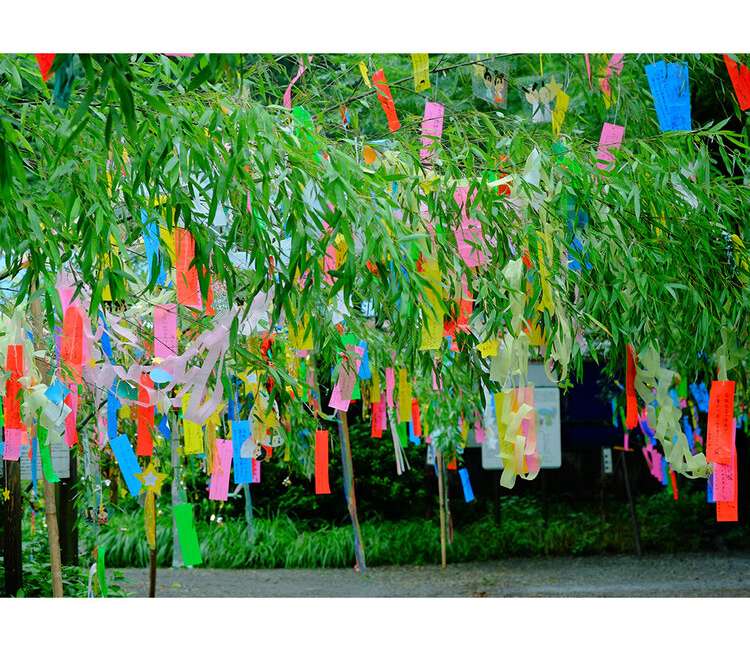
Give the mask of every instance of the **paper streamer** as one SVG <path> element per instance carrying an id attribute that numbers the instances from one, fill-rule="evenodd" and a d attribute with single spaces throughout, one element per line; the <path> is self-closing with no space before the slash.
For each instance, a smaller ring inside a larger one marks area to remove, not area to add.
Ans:
<path id="1" fill-rule="evenodd" d="M 385 114 L 387 119 L 389 130 L 392 132 L 398 131 L 401 126 L 400 122 L 397 116 L 394 101 L 383 70 L 382 68 L 372 75 L 372 82 L 376 85 L 378 99 Z"/>
<path id="2" fill-rule="evenodd" d="M 653 99 L 661 132 L 676 130 L 691 130 L 690 92 L 688 66 L 686 62 L 666 62 L 662 60 L 645 66 L 646 73 Z"/>
<path id="3" fill-rule="evenodd" d="M 463 490 L 464 498 L 465 502 L 469 503 L 475 500 L 469 477 L 468 469 L 464 468 L 460 468 L 458 472 L 460 477 Z"/>
<path id="4" fill-rule="evenodd" d="M 142 484 L 135 476 L 141 472 L 135 453 L 126 435 L 122 434 L 110 440 L 110 446 L 121 471 L 130 495 L 135 497 L 139 494 Z"/>
<path id="5" fill-rule="evenodd" d="M 173 510 L 183 562 L 185 566 L 195 566 L 201 564 L 202 560 L 198 539 L 193 520 L 193 506 L 189 503 L 182 503 L 174 506 Z"/>
<path id="6" fill-rule="evenodd" d="M 43 81 L 45 82 L 49 79 L 50 75 L 50 70 L 54 62 L 55 54 L 34 54 L 38 64 Z"/>
<path id="7" fill-rule="evenodd" d="M 429 69 L 429 54 L 411 54 L 412 61 L 415 90 L 417 94 L 430 88 Z"/>
<path id="8" fill-rule="evenodd" d="M 197 268 L 191 264 L 195 256 L 195 244 L 193 236 L 188 230 L 181 228 L 175 228 L 174 232 L 176 259 L 176 283 L 178 303 L 200 310 L 202 309 L 202 301 Z"/>
<path id="9" fill-rule="evenodd" d="M 425 103 L 425 108 L 421 128 L 421 141 L 422 147 L 420 151 L 420 157 L 423 162 L 429 162 L 432 157 L 432 153 L 434 149 L 434 144 L 440 140 L 443 131 L 444 115 L 445 110 L 443 105 L 439 103 L 429 101 Z"/>
<path id="10" fill-rule="evenodd" d="M 137 420 L 137 437 L 136 452 L 137 456 L 151 456 L 153 453 L 153 435 L 155 419 L 155 406 L 149 405 L 150 399 L 150 395 L 149 391 L 153 389 L 153 383 L 150 377 L 146 372 L 141 375 L 141 380 L 138 391 L 138 399 L 139 405 L 136 406 Z"/>
<path id="11" fill-rule="evenodd" d="M 306 69 L 301 60 L 300 62 L 297 73 L 291 80 L 283 96 L 283 104 L 286 109 L 291 109 L 292 107 L 291 94 L 293 85 L 299 80 L 304 73 Z"/>
<path id="12" fill-rule="evenodd" d="M 604 170 L 610 170 L 615 162 L 615 158 L 610 149 L 617 148 L 621 145 L 624 134 L 624 127 L 618 125 L 604 122 L 602 129 L 599 144 L 596 156 L 597 160 L 597 168 Z"/>
<path id="13" fill-rule="evenodd" d="M 459 255 L 468 267 L 477 267 L 487 263 L 488 257 L 484 250 L 485 246 L 481 222 L 476 219 L 469 217 L 467 210 L 468 200 L 468 186 L 456 188 L 454 195 L 454 199 L 461 210 L 462 221 L 460 227 L 454 231 Z"/>
<path id="14" fill-rule="evenodd" d="M 319 495 L 322 494 L 330 494 L 329 475 L 329 435 L 327 430 L 316 430 L 315 439 L 315 493 Z"/>
<path id="15" fill-rule="evenodd" d="M 628 344 L 626 348 L 626 419 L 626 427 L 630 430 L 638 426 L 638 419 L 637 400 L 635 388 L 635 378 L 636 374 L 635 361 L 635 355 L 633 347 Z"/>
<path id="16" fill-rule="evenodd" d="M 735 382 L 731 381 L 713 381 L 711 386 L 708 412 L 706 446 L 706 459 L 710 462 L 727 465 L 731 463 L 733 448 L 733 439 L 735 431 L 734 408 Z"/>
<path id="17" fill-rule="evenodd" d="M 251 439 L 251 426 L 249 420 L 241 420 L 239 421 L 231 421 L 234 472 L 233 479 L 235 484 L 247 484 L 252 483 L 253 479 L 252 472 L 252 459 L 249 457 L 242 457 L 241 453 L 243 444 Z"/>
<path id="18" fill-rule="evenodd" d="M 745 65 L 734 61 L 726 53 L 723 58 L 735 92 L 740 109 L 744 111 L 750 109 L 750 69 Z"/>
<path id="19" fill-rule="evenodd" d="M 4 431 L 4 440 L 3 459 L 7 461 L 19 461 L 21 447 L 25 433 L 25 430 L 6 427 Z"/>
<path id="20" fill-rule="evenodd" d="M 23 344 L 10 344 L 7 346 L 6 363 L 5 371 L 9 372 L 3 403 L 4 425 L 6 429 L 23 429 L 24 426 L 21 420 L 21 411 L 19 395 L 21 391 L 21 385 L 18 379 L 23 376 L 24 370 L 24 348 Z"/>
<path id="21" fill-rule="evenodd" d="M 233 453 L 232 441 L 228 440 L 217 439 L 215 442 L 213 465 L 209 488 L 209 500 L 224 501 L 228 499 L 229 480 Z"/>

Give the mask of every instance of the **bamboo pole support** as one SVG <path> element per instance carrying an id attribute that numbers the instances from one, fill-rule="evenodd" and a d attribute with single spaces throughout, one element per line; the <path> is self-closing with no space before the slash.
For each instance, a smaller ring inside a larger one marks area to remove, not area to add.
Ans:
<path id="1" fill-rule="evenodd" d="M 52 587 L 53 598 L 63 597 L 62 569 L 59 530 L 56 505 L 56 486 L 44 477 L 45 512 L 48 534 Z M 34 339 L 37 350 L 44 348 L 42 314 L 38 297 L 35 297 L 31 303 Z M 42 381 L 46 381 L 48 377 L 49 367 L 47 362 L 43 357 L 37 360 L 37 366 Z"/>
<path id="2" fill-rule="evenodd" d="M 347 417 L 347 412 L 338 411 L 338 429 L 341 447 L 341 455 L 344 485 L 345 495 L 348 509 L 352 524 L 355 554 L 358 572 L 364 574 L 366 570 L 365 554 L 357 512 L 352 456 Z"/>
<path id="3" fill-rule="evenodd" d="M 447 565 L 446 546 L 446 513 L 444 500 L 445 494 L 445 488 L 442 451 L 436 449 L 436 455 L 438 471 L 438 487 L 439 501 L 440 523 L 441 560 L 441 568 L 445 569 Z"/>

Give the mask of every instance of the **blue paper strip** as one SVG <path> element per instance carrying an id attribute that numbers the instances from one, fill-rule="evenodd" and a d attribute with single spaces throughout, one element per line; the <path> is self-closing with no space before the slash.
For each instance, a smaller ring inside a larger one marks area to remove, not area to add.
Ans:
<path id="1" fill-rule="evenodd" d="M 126 435 L 121 434 L 115 438 L 110 440 L 110 444 L 112 451 L 119 466 L 129 492 L 132 496 L 136 497 L 140 491 L 142 484 L 134 475 L 141 473 L 135 453 Z"/>
<path id="2" fill-rule="evenodd" d="M 158 429 L 167 441 L 171 441 L 171 428 L 170 428 L 167 414 L 163 414 L 160 420 L 158 425 Z"/>
<path id="3" fill-rule="evenodd" d="M 159 273 L 156 283 L 163 286 L 166 281 L 166 276 L 162 260 L 159 251 L 159 232 L 158 223 L 153 220 L 149 220 L 148 214 L 145 209 L 141 209 L 141 221 L 143 225 L 143 237 L 148 263 L 149 270 L 148 275 L 149 281 L 154 268 L 158 263 L 159 269 Z"/>
<path id="4" fill-rule="evenodd" d="M 369 354 L 367 344 L 365 341 L 361 341 L 358 345 L 364 349 L 364 351 L 361 359 L 360 368 L 358 373 L 358 377 L 363 380 L 370 380 L 372 376 L 369 364 Z"/>
<path id="5" fill-rule="evenodd" d="M 661 132 L 673 130 L 691 130 L 690 94 L 688 66 L 686 62 L 673 62 L 667 63 L 662 60 L 645 66 L 646 73 L 653 98 L 659 125 Z"/>
<path id="6" fill-rule="evenodd" d="M 465 501 L 467 504 L 475 500 L 469 477 L 469 474 L 466 468 L 461 468 L 459 471 L 459 475 L 461 479 Z"/>
<path id="7" fill-rule="evenodd" d="M 121 405 L 121 404 L 115 394 L 117 386 L 117 380 L 115 380 L 108 394 L 107 411 L 107 421 L 108 437 L 110 442 L 116 438 L 117 438 L 118 420 L 117 412 Z"/>
<path id="8" fill-rule="evenodd" d="M 233 480 L 235 484 L 239 484 L 252 483 L 253 479 L 252 474 L 252 458 L 245 458 L 241 457 L 241 446 L 251 435 L 250 421 L 246 420 L 240 421 L 232 421 L 233 474 Z"/>

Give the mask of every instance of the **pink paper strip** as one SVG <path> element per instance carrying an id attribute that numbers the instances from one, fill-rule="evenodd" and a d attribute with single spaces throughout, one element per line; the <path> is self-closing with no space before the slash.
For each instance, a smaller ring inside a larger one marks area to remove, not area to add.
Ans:
<path id="1" fill-rule="evenodd" d="M 620 75 L 623 68 L 623 64 L 624 54 L 613 54 L 607 66 L 604 77 L 600 79 L 600 87 L 603 93 L 608 94 L 612 92 L 609 84 L 609 81 L 614 72 L 618 75 Z"/>
<path id="2" fill-rule="evenodd" d="M 216 439 L 215 446 L 214 459 L 209 489 L 209 500 L 227 501 L 228 497 L 229 481 L 232 459 L 232 455 L 233 449 L 231 440 L 226 440 Z"/>
<path id="3" fill-rule="evenodd" d="M 176 356 L 178 352 L 177 333 L 177 308 L 176 304 L 167 304 L 163 305 L 155 305 L 153 313 L 154 335 L 154 356 L 161 358 L 170 358 Z M 171 374 L 174 374 L 173 369 L 168 366 L 163 368 Z"/>
<path id="4" fill-rule="evenodd" d="M 589 55 L 587 52 L 584 56 L 586 67 L 589 85 L 591 89 L 592 87 L 592 80 L 591 67 Z"/>
<path id="5" fill-rule="evenodd" d="M 394 406 L 393 394 L 395 386 L 395 372 L 393 368 L 386 368 L 385 372 L 386 378 L 386 396 L 387 404 L 388 408 L 393 408 Z"/>
<path id="6" fill-rule="evenodd" d="M 25 431 L 22 429 L 13 429 L 5 428 L 4 433 L 4 446 L 3 459 L 9 461 L 18 461 L 20 458 L 20 451 L 23 438 Z"/>
<path id="7" fill-rule="evenodd" d="M 624 127 L 614 124 L 608 123 L 604 123 L 602 128 L 599 145 L 596 156 L 598 161 L 597 166 L 600 169 L 609 169 L 611 163 L 615 163 L 615 158 L 609 149 L 617 148 L 621 145 L 624 133 Z"/>
<path id="8" fill-rule="evenodd" d="M 484 241 L 481 223 L 477 220 L 469 217 L 467 211 L 468 187 L 458 187 L 454 194 L 454 199 L 461 209 L 462 221 L 460 227 L 454 231 L 459 254 L 468 267 L 475 267 L 485 264 L 488 259 L 483 247 Z"/>
<path id="9" fill-rule="evenodd" d="M 71 411 L 65 418 L 65 433 L 64 438 L 67 445 L 70 448 L 77 444 L 78 440 L 78 435 L 76 426 L 78 405 L 78 394 L 77 390 L 73 390 L 66 397 L 64 401 L 66 405 L 70 407 Z M 71 386 L 75 389 L 75 383 Z"/>
<path id="10" fill-rule="evenodd" d="M 433 140 L 439 140 L 443 131 L 444 107 L 442 104 L 428 101 L 425 105 L 425 109 L 422 124 L 422 136 L 421 138 L 422 148 L 420 152 L 420 157 L 422 161 L 429 161 L 431 158 Z"/>
<path id="11" fill-rule="evenodd" d="M 334 388 L 329 402 L 329 406 L 335 409 L 346 412 L 351 402 L 351 397 L 355 384 L 361 361 L 361 357 L 364 352 L 363 348 L 356 346 L 353 351 L 348 349 L 348 359 L 341 364 L 338 380 Z"/>
<path id="12" fill-rule="evenodd" d="M 283 104 L 286 109 L 292 109 L 291 94 L 293 85 L 299 80 L 304 73 L 305 69 L 304 65 L 300 62 L 298 70 L 295 76 L 291 80 L 284 94 L 283 99 Z"/>
<path id="13" fill-rule="evenodd" d="M 259 484 L 261 481 L 261 462 L 253 458 L 252 461 L 252 484 Z"/>

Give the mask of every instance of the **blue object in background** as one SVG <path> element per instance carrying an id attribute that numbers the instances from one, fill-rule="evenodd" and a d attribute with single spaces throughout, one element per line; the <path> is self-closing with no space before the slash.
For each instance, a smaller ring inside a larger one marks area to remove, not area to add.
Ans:
<path id="1" fill-rule="evenodd" d="M 469 474 L 466 468 L 461 468 L 459 471 L 459 476 L 460 476 L 463 489 L 464 497 L 466 503 L 469 503 L 475 500 L 469 477 Z"/>

